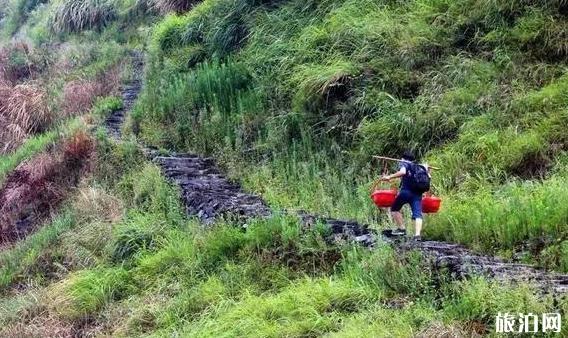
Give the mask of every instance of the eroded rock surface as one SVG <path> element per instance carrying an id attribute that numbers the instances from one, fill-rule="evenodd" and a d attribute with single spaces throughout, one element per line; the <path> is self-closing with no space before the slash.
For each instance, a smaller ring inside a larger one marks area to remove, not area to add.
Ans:
<path id="1" fill-rule="evenodd" d="M 162 169 L 163 173 L 180 187 L 184 203 L 188 214 L 197 216 L 205 223 L 212 223 L 216 217 L 223 216 L 235 217 L 243 219 L 251 217 L 268 216 L 271 211 L 261 198 L 252 194 L 245 193 L 238 184 L 231 182 L 224 177 L 215 165 L 212 158 L 202 158 L 198 156 L 189 154 L 178 154 L 173 156 L 158 156 L 153 159 Z"/>

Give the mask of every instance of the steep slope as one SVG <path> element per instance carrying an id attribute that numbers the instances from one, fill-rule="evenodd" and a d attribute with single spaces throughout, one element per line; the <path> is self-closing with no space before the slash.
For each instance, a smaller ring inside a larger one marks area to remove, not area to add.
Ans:
<path id="1" fill-rule="evenodd" d="M 185 14 L 165 17 L 153 31 L 146 87 L 131 127 L 147 144 L 183 152 L 191 151 L 219 157 L 232 176 L 241 178 L 249 189 L 260 192 L 271 204 L 286 208 L 299 208 L 376 223 L 377 218 L 364 190 L 371 180 L 382 173 L 383 163 L 372 162 L 372 154 L 399 156 L 404 148 L 412 148 L 429 162 L 444 169 L 434 174 L 434 189 L 445 201 L 441 214 L 429 218 L 425 233 L 432 238 L 463 243 L 478 250 L 510 257 L 522 257 L 525 261 L 564 270 L 565 225 L 568 219 L 566 183 L 566 139 L 562 131 L 566 121 L 568 86 L 565 31 L 568 24 L 565 1 L 537 2 L 517 1 L 510 3 L 480 0 L 362 1 L 291 1 L 272 3 L 245 1 L 223 2 L 206 0 Z"/>
<path id="2" fill-rule="evenodd" d="M 311 215 L 304 212 L 297 213 L 304 227 L 315 227 L 317 222 L 324 224 L 330 231 L 329 239 L 338 243 L 348 241 L 371 247 L 378 245 L 386 245 L 385 241 L 393 243 L 399 250 L 416 250 L 424 254 L 431 264 L 443 274 L 448 273 L 455 278 L 471 277 L 478 275 L 490 277 L 506 283 L 529 283 L 546 292 L 550 292 L 561 297 L 568 291 L 568 276 L 540 271 L 529 265 L 504 262 L 498 258 L 476 254 L 457 244 L 433 241 L 402 243 L 383 238 L 369 227 L 352 221 L 340 220 Z M 206 224 L 213 224 L 216 218 L 228 217 L 238 224 L 257 217 L 269 217 L 272 212 L 261 198 L 244 192 L 239 185 L 228 181 L 216 166 L 213 158 L 203 158 L 194 154 L 171 154 L 167 156 L 156 155 L 154 150 L 144 149 L 145 153 L 160 167 L 164 175 L 180 188 L 181 198 L 190 216 L 196 216 Z M 106 126 L 113 137 L 120 137 L 120 132 L 125 116 L 133 105 L 131 100 L 124 108 L 113 113 L 106 122 Z M 135 80 L 132 83 L 122 88 L 122 96 L 130 100 L 137 97 L 140 87 L 139 81 Z M 140 55 L 135 55 L 134 60 L 134 74 L 141 74 L 142 63 Z"/>
<path id="3" fill-rule="evenodd" d="M 567 1 L 421 0 L 317 0 L 255 1 L 251 0 L 149 1 L 9 0 L 0 27 L 4 36 L 27 42 L 3 43 L 0 75 L 11 79 L 2 93 L 18 93 L 12 88 L 44 78 L 49 85 L 43 95 L 61 125 L 49 123 L 12 143 L 8 154 L 0 159 L 0 178 L 12 184 L 22 162 L 34 163 L 37 154 L 58 147 L 69 127 L 63 116 L 80 115 L 88 123 L 107 127 L 92 128 L 92 163 L 79 182 L 62 170 L 56 174 L 69 193 L 48 211 L 38 210 L 45 219 L 11 245 L 0 250 L 0 336 L 88 337 L 92 336 L 425 337 L 495 336 L 497 313 L 567 313 L 568 254 L 567 140 L 564 128 L 568 121 L 567 28 Z M 425 243 L 391 242 L 378 235 L 391 224 L 369 201 L 368 184 L 385 170 L 396 169 L 371 160 L 375 154 L 395 156 L 408 147 L 443 169 L 434 175 L 434 189 L 444 200 L 441 212 L 426 219 Z M 562 331 L 549 336 L 568 336 L 567 318 L 563 318 Z M 121 93 L 109 90 L 122 79 Z"/>

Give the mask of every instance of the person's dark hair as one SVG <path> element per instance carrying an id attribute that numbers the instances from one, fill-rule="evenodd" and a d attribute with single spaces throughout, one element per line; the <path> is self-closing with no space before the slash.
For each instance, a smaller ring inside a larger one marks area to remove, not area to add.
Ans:
<path id="1" fill-rule="evenodd" d="M 408 150 L 403 153 L 402 158 L 403 159 L 405 160 L 414 162 L 416 159 L 414 153 L 411 151 Z"/>

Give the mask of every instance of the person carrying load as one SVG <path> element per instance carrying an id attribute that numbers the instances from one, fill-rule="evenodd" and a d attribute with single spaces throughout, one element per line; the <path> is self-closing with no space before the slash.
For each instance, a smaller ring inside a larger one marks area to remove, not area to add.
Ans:
<path id="1" fill-rule="evenodd" d="M 415 163 L 416 159 L 412 152 L 406 151 L 402 156 L 399 169 L 396 173 L 382 176 L 379 180 L 388 182 L 397 178 L 401 178 L 400 189 L 390 210 L 397 228 L 390 231 L 390 236 L 406 236 L 406 230 L 403 217 L 401 211 L 402 207 L 406 204 L 410 206 L 412 213 L 412 218 L 415 224 L 415 234 L 413 239 L 417 241 L 422 241 L 421 234 L 423 225 L 422 206 L 422 194 L 430 190 L 430 184 L 431 178 L 428 165 Z"/>

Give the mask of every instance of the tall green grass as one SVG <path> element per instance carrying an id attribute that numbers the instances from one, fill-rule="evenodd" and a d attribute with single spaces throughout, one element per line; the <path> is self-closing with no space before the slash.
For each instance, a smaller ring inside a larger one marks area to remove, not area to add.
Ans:
<path id="1" fill-rule="evenodd" d="M 14 247 L 0 252 L 0 291 L 5 292 L 17 279 L 21 279 L 25 276 L 33 272 L 33 267 L 37 265 L 43 251 L 56 243 L 62 234 L 75 226 L 76 221 L 71 212 L 63 212 L 62 215 L 43 227 L 36 233 L 29 236 L 23 241 L 19 243 Z"/>
<path id="2" fill-rule="evenodd" d="M 427 224 L 433 224 L 432 236 L 465 243 L 493 252 L 521 249 L 523 241 L 534 241 L 543 236 L 563 236 L 564 231 L 548 225 L 546 207 L 535 208 L 503 229 L 504 220 L 490 216 L 498 212 L 480 202 L 496 198 L 500 209 L 512 210 L 521 200 L 543 206 L 556 202 L 550 195 L 506 188 L 507 181 L 542 180 L 542 187 L 552 187 L 566 180 L 562 177 L 550 178 L 552 171 L 564 166 L 557 161 L 568 148 L 562 130 L 566 116 L 566 65 L 560 57 L 563 47 L 550 34 L 565 25 L 562 3 L 511 3 L 429 0 L 401 3 L 373 1 L 309 2 L 292 1 L 274 6 L 263 3 L 235 2 L 227 17 L 219 17 L 220 2 L 206 0 L 184 15 L 166 16 L 153 31 L 146 88 L 134 118 L 135 129 L 145 142 L 167 148 L 216 155 L 233 178 L 243 181 L 247 189 L 261 193 L 272 205 L 290 209 L 305 209 L 339 217 L 352 217 L 379 227 L 389 226 L 387 219 L 373 207 L 368 197 L 368 184 L 383 172 L 383 163 L 373 162 L 371 155 L 383 154 L 397 157 L 407 148 L 413 149 L 430 163 L 444 168 L 434 174 L 434 192 L 445 198 L 442 214 L 428 217 Z M 229 37 L 222 41 L 233 46 L 225 48 L 211 37 L 217 34 L 232 36 L 234 29 L 223 24 L 234 17 L 244 18 L 248 35 L 237 43 Z M 466 209 L 488 218 L 469 230 Z M 547 35 L 548 42 L 539 46 L 534 40 Z M 564 218 L 555 216 L 553 223 L 562 223 Z M 532 197 L 525 199 L 515 195 L 526 193 Z M 460 196 L 480 201 L 478 205 Z M 499 237 L 497 246 L 490 235 Z M 450 226 L 460 228 L 453 233 Z"/>
<path id="3" fill-rule="evenodd" d="M 539 254 L 538 244 L 543 247 L 564 239 L 566 234 L 564 228 L 568 221 L 568 194 L 565 188 L 566 179 L 563 175 L 549 179 L 541 183 L 533 182 L 511 183 L 501 188 L 496 192 L 485 190 L 472 195 L 465 193 L 461 195 L 452 195 L 445 203 L 443 212 L 433 220 L 431 225 L 427 230 L 427 234 L 449 241 L 457 241 L 489 251 L 504 249 L 512 250 L 517 247 L 535 245 L 533 254 Z"/>
<path id="4" fill-rule="evenodd" d="M 91 198 L 76 199 L 71 210 L 10 251 L 0 254 L 0 260 L 14 279 L 4 281 L 4 290 L 11 290 L 15 281 L 20 281 L 23 295 L 2 297 L 0 304 L 14 313 L 0 311 L 0 321 L 8 332 L 18 332 L 26 321 L 37 320 L 38 329 L 42 328 L 42 317 L 74 325 L 90 320 L 99 335 L 166 336 L 173 335 L 207 337 L 215 335 L 256 336 L 304 336 L 308 335 L 353 336 L 404 336 L 425 332 L 435 335 L 449 331 L 464 335 L 470 333 L 472 323 L 478 323 L 484 333 L 492 333 L 496 312 L 548 312 L 566 306 L 535 295 L 530 288 L 502 286 L 482 280 L 454 282 L 437 274 L 414 253 L 402 254 L 381 242 L 374 251 L 354 246 L 331 244 L 326 239 L 329 233 L 322 227 L 304 228 L 295 216 L 276 215 L 270 218 L 251 220 L 245 230 L 230 223 L 218 222 L 210 228 L 203 228 L 197 220 L 187 219 L 176 191 L 165 179 L 155 165 L 129 158 L 128 145 L 100 144 L 98 150 L 105 159 L 106 170 L 95 170 L 94 181 L 106 185 L 115 197 L 97 194 L 105 204 L 93 203 Z M 39 288 L 27 289 L 22 271 L 41 262 L 41 268 L 49 271 L 62 261 L 71 262 L 83 256 L 80 249 L 91 250 L 97 257 L 93 264 L 69 265 L 67 272 L 38 284 Z M 108 224 L 108 214 L 114 214 L 101 205 L 122 204 L 127 210 L 112 225 Z M 117 177 L 109 181 L 106 175 L 115 168 Z M 126 162 L 130 170 L 122 171 L 120 163 Z M 37 297 L 32 302 L 26 295 Z"/>

